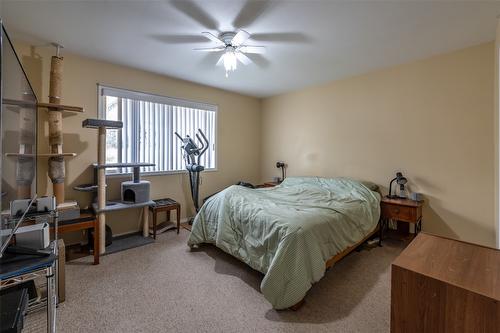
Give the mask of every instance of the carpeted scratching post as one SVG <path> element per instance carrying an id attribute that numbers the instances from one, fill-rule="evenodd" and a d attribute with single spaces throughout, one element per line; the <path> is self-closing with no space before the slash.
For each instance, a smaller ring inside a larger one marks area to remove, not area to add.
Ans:
<path id="1" fill-rule="evenodd" d="M 105 211 L 106 205 L 106 177 L 104 165 L 106 164 L 106 129 L 109 128 L 119 129 L 123 127 L 123 123 L 119 121 L 110 121 L 98 119 L 88 119 L 82 122 L 82 127 L 98 129 L 98 147 L 97 145 L 98 159 L 97 163 L 98 165 L 97 174 L 97 215 L 99 226 L 99 250 L 100 254 L 105 253 L 106 217 Z"/>
<path id="2" fill-rule="evenodd" d="M 48 158 L 48 173 L 53 185 L 53 191 L 57 204 L 63 203 L 65 199 L 64 183 L 65 177 L 65 167 L 62 147 L 63 143 L 62 120 L 62 112 L 54 107 L 49 107 L 48 110 L 49 132 L 49 141 L 50 153 L 59 155 L 61 156 L 53 156 Z M 49 96 L 49 103 L 59 105 L 61 100 L 63 63 L 63 57 L 60 56 L 60 45 L 56 45 L 57 52 L 56 56 L 52 56 L 51 61 Z"/>

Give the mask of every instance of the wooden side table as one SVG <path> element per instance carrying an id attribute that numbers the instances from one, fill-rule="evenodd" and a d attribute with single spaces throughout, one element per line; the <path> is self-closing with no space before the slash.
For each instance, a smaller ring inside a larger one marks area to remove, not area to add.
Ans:
<path id="1" fill-rule="evenodd" d="M 260 184 L 255 186 L 255 188 L 263 188 L 272 187 L 276 186 L 280 184 L 279 182 L 264 182 L 266 183 Z"/>
<path id="2" fill-rule="evenodd" d="M 180 228 L 180 217 L 181 207 L 179 203 L 174 200 L 170 198 L 161 199 L 153 200 L 156 204 L 149 206 L 149 210 L 153 213 L 153 230 L 152 234 L 154 239 L 156 239 L 157 229 L 158 231 L 157 218 L 157 214 L 160 212 L 166 212 L 167 215 L 166 219 L 165 224 L 169 223 L 170 219 L 170 213 L 172 210 L 176 210 L 177 234 L 179 234 Z"/>
<path id="3" fill-rule="evenodd" d="M 388 221 L 392 220 L 400 222 L 406 222 L 409 224 L 415 224 L 415 229 L 414 234 L 415 236 L 421 231 L 422 227 L 422 211 L 423 201 L 417 201 L 406 199 L 392 199 L 385 197 L 381 199 L 381 212 L 382 230 L 388 223 Z"/>

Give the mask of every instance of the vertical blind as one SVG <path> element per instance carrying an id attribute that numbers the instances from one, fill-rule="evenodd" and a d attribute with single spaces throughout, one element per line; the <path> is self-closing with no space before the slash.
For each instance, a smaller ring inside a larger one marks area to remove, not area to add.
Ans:
<path id="1" fill-rule="evenodd" d="M 200 164 L 204 165 L 206 169 L 214 169 L 216 165 L 216 106 L 159 96 L 100 86 L 101 106 L 100 117 L 110 120 L 118 120 L 123 122 L 123 128 L 119 130 L 108 130 L 106 141 L 106 163 L 127 163 L 142 162 L 155 163 L 155 167 L 144 167 L 143 172 L 164 172 L 185 170 L 185 164 L 180 140 L 173 133 L 177 132 L 183 137 L 188 135 L 197 141 L 194 137 L 199 128 L 204 132 L 210 143 L 210 147 L 200 160 Z M 118 168 L 116 169 L 107 169 L 108 173 L 125 173 L 125 169 Z"/>

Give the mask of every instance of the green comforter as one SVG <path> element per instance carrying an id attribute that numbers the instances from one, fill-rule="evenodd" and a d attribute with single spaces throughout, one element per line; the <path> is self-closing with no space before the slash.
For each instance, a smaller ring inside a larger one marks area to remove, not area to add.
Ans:
<path id="1" fill-rule="evenodd" d="M 210 198 L 201 208 L 194 221 L 188 243 L 190 247 L 203 243 L 211 243 L 257 270 L 265 274 L 261 284 L 261 290 L 267 300 L 277 309 L 287 308 L 301 301 L 313 284 L 321 279 L 325 272 L 325 264 L 328 259 L 359 241 L 376 228 L 380 213 L 380 195 L 359 182 L 354 180 L 343 178 L 292 177 L 287 179 L 280 185 L 272 188 L 252 189 L 235 185 L 229 187 Z"/>

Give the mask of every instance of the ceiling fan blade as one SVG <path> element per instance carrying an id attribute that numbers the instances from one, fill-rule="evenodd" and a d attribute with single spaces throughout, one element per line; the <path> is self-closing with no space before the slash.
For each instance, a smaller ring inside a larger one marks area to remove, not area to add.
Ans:
<path id="1" fill-rule="evenodd" d="M 238 50 L 244 53 L 262 54 L 266 53 L 266 48 L 263 46 L 242 46 L 238 48 Z"/>
<path id="2" fill-rule="evenodd" d="M 172 0 L 171 3 L 173 7 L 184 14 L 189 17 L 193 20 L 197 22 L 206 29 L 213 30 L 217 30 L 219 27 L 219 23 L 209 14 L 193 0 Z"/>
<path id="3" fill-rule="evenodd" d="M 209 43 L 211 42 L 204 37 L 205 36 L 195 35 L 151 35 L 151 39 L 152 38 L 160 42 L 170 44 L 190 44 L 205 43 Z"/>
<path id="4" fill-rule="evenodd" d="M 252 23 L 256 22 L 259 17 L 265 12 L 271 10 L 273 6 L 273 1 L 269 0 L 261 0 L 257 1 L 253 0 L 246 0 L 240 11 L 231 24 L 236 28 L 241 28 L 250 26 Z"/>
<path id="5" fill-rule="evenodd" d="M 210 52 L 206 52 L 199 54 L 201 55 L 200 60 L 196 65 L 199 68 L 203 70 L 212 69 L 213 69 L 214 65 L 219 59 L 221 55 L 220 53 Z"/>
<path id="6" fill-rule="evenodd" d="M 230 43 L 230 44 L 234 46 L 238 46 L 244 43 L 250 36 L 251 35 L 247 32 L 243 30 L 239 30 L 235 36 L 232 39 Z"/>
<path id="7" fill-rule="evenodd" d="M 196 48 L 192 49 L 195 51 L 210 52 L 220 52 L 225 50 L 225 47 L 216 47 L 212 48 Z"/>
<path id="8" fill-rule="evenodd" d="M 225 45 L 224 41 L 223 41 L 216 36 L 209 32 L 202 32 L 203 35 L 209 39 L 213 41 L 222 46 L 226 46 Z"/>
<path id="9" fill-rule="evenodd" d="M 240 52 L 236 52 L 236 55 L 237 59 L 245 65 L 247 65 L 251 63 L 252 61 L 247 56 Z"/>
<path id="10" fill-rule="evenodd" d="M 260 54 L 250 54 L 249 52 L 248 57 L 251 59 L 253 63 L 259 67 L 264 69 L 269 67 L 271 63 L 265 57 Z"/>
<path id="11" fill-rule="evenodd" d="M 222 54 L 219 59 L 217 63 L 216 62 L 216 66 L 220 66 L 223 65 L 224 59 L 224 55 L 226 54 Z"/>
<path id="12" fill-rule="evenodd" d="M 310 43 L 312 39 L 308 36 L 302 33 L 298 32 L 285 32 L 281 33 L 262 33 L 252 34 L 252 40 L 259 42 L 271 42 L 292 43 Z"/>

